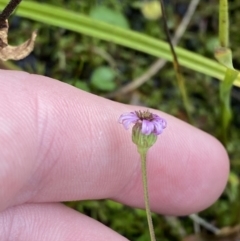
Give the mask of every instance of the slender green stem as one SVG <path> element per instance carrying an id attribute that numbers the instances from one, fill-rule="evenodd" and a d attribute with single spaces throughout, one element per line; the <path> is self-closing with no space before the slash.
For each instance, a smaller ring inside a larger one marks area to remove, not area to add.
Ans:
<path id="1" fill-rule="evenodd" d="M 222 132 L 222 140 L 225 145 L 227 143 L 227 139 L 228 129 L 231 122 L 232 116 L 232 111 L 230 102 L 231 98 L 231 91 L 234 81 L 238 78 L 239 72 L 234 69 L 232 61 L 232 53 L 229 47 L 228 49 L 229 41 L 229 21 L 228 4 L 228 0 L 219 0 L 219 38 L 220 46 L 215 52 L 215 56 L 219 62 L 224 66 L 227 67 L 227 71 L 225 73 L 225 77 L 223 81 L 220 86 L 220 92 L 219 92 L 221 104 L 221 110 Z"/>
<path id="2" fill-rule="evenodd" d="M 141 157 L 142 175 L 143 184 L 144 192 L 144 196 L 145 206 L 148 223 L 150 235 L 151 241 L 156 241 L 153 225 L 151 213 L 150 208 L 149 200 L 148 187 L 147 176 L 147 172 L 146 157 L 147 151 L 139 151 Z"/>
<path id="3" fill-rule="evenodd" d="M 220 46 L 223 47 L 228 47 L 229 43 L 229 25 L 228 8 L 228 0 L 220 0 L 219 7 L 219 36 Z"/>

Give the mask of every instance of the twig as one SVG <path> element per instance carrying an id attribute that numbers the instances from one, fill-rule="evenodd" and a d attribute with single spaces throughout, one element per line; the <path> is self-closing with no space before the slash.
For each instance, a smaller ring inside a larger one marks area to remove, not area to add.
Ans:
<path id="1" fill-rule="evenodd" d="M 176 231 L 181 238 L 185 237 L 186 235 L 186 231 L 183 227 L 181 223 L 177 217 L 167 216 L 165 216 L 165 218 L 166 222 L 170 225 L 172 229 Z"/>
<path id="2" fill-rule="evenodd" d="M 203 219 L 197 215 L 196 214 L 192 214 L 188 216 L 196 223 L 202 226 L 208 230 L 215 234 L 215 235 L 220 233 L 220 229 L 217 228 Z"/>
<path id="3" fill-rule="evenodd" d="M 6 28 L 6 21 L 17 6 L 22 0 L 11 0 L 5 8 L 0 15 L 0 29 L 2 28 Z"/>
<path id="4" fill-rule="evenodd" d="M 163 1 L 164 0 L 160 0 L 162 12 L 163 22 L 164 28 L 165 34 L 166 32 L 167 41 L 171 50 L 172 55 L 173 59 L 173 64 L 175 69 L 177 73 L 180 73 L 181 71 L 178 59 L 178 57 L 175 51 L 170 34 L 169 29 L 167 25 L 167 18 L 165 8 Z"/>
<path id="5" fill-rule="evenodd" d="M 107 94 L 106 97 L 111 98 L 113 98 L 120 95 L 128 93 L 139 87 L 146 82 L 153 76 L 161 69 L 164 67 L 167 62 L 167 61 L 163 59 L 159 59 L 153 63 L 147 70 L 146 72 L 132 81 L 131 82 L 120 89 L 114 92 Z M 186 30 L 187 27 L 193 15 L 200 0 L 191 0 L 187 11 L 184 17 L 176 31 L 172 41 L 175 46 L 179 41 Z"/>
<path id="6" fill-rule="evenodd" d="M 11 0 L 7 6 L 5 8 L 0 15 L 0 21 L 4 21 L 8 19 L 11 14 L 15 9 L 17 6 L 22 0 Z"/>

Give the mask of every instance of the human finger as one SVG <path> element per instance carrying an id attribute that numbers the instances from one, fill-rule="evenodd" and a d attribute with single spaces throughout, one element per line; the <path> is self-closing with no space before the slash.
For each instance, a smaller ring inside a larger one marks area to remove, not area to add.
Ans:
<path id="1" fill-rule="evenodd" d="M 66 241 L 64 240 L 73 241 L 92 241 L 96 240 L 101 241 L 111 240 L 118 241 L 126 241 L 127 239 L 100 223 L 61 204 L 44 203 L 42 204 L 26 204 L 10 208 L 0 213 L 0 240 L 11 240 L 18 241 L 22 240 L 47 241 Z"/>
<path id="2" fill-rule="evenodd" d="M 52 202 L 74 200 L 111 198 L 131 206 L 144 207 L 140 165 L 139 157 L 135 146 L 131 142 L 130 132 L 126 132 L 117 122 L 119 115 L 125 112 L 143 108 L 121 104 L 87 93 L 61 82 L 45 77 L 18 72 L 0 71 L 0 90 L 1 127 L 0 142 L 3 149 L 1 154 L 2 166 L 0 172 L 0 181 L 2 188 L 0 205 L 2 209 L 8 206 L 30 202 Z M 155 145 L 150 150 L 148 160 L 149 189 L 152 209 L 161 213 L 181 215 L 200 210 L 206 207 L 216 200 L 223 190 L 226 183 L 228 172 L 228 158 L 225 150 L 217 140 L 205 133 L 173 117 L 158 111 L 154 111 L 167 120 L 168 126 Z"/>

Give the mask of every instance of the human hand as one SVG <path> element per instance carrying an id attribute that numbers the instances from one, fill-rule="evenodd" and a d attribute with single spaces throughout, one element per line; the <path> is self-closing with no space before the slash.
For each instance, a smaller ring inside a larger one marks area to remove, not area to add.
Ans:
<path id="1" fill-rule="evenodd" d="M 121 104 L 84 92 L 64 83 L 44 77 L 20 72 L 0 70 L 0 77 L 0 186 L 0 240 L 11 240 L 58 241 L 66 240 L 97 241 L 109 240 L 120 241 L 126 239 L 98 222 L 63 205 L 57 203 L 62 201 L 109 198 L 133 207 L 144 208 L 144 204 L 141 173 L 141 163 L 135 146 L 131 141 L 131 133 L 126 131 L 116 122 L 122 113 L 146 108 Z M 185 215 L 202 210 L 210 205 L 219 197 L 225 186 L 229 169 L 228 157 L 225 150 L 219 142 L 211 136 L 173 117 L 158 111 L 151 111 L 167 119 L 168 126 L 148 153 L 148 178 L 151 209 L 157 213 L 173 215 Z"/>

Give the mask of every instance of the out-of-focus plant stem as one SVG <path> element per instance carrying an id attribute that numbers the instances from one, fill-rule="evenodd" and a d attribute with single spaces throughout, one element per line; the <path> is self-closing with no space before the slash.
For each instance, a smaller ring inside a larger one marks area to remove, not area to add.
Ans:
<path id="1" fill-rule="evenodd" d="M 178 59 L 177 55 L 174 48 L 170 35 L 167 24 L 167 18 L 164 4 L 163 0 L 160 0 L 160 5 L 161 3 L 163 21 L 164 25 L 164 29 L 167 37 L 167 40 L 169 44 L 172 56 L 173 56 L 173 64 L 176 75 L 178 86 L 182 96 L 184 106 L 190 123 L 194 123 L 193 122 L 191 115 L 191 108 L 190 101 L 189 101 L 186 89 L 184 77 L 183 77 Z"/>
<path id="2" fill-rule="evenodd" d="M 232 117 L 231 102 L 230 104 L 231 96 L 231 91 L 234 81 L 238 78 L 239 72 L 234 69 L 232 61 L 232 51 L 228 48 L 229 44 L 229 23 L 228 4 L 228 0 L 219 0 L 219 39 L 220 47 L 215 50 L 215 56 L 218 61 L 227 68 L 223 82 L 221 82 L 220 87 L 219 95 L 221 108 L 221 124 L 222 128 L 220 138 L 225 145 L 227 141 L 228 126 L 229 127 Z"/>
<path id="3" fill-rule="evenodd" d="M 220 46 L 223 47 L 227 48 L 229 44 L 229 24 L 228 7 L 228 0 L 220 0 L 219 7 L 219 38 Z"/>

